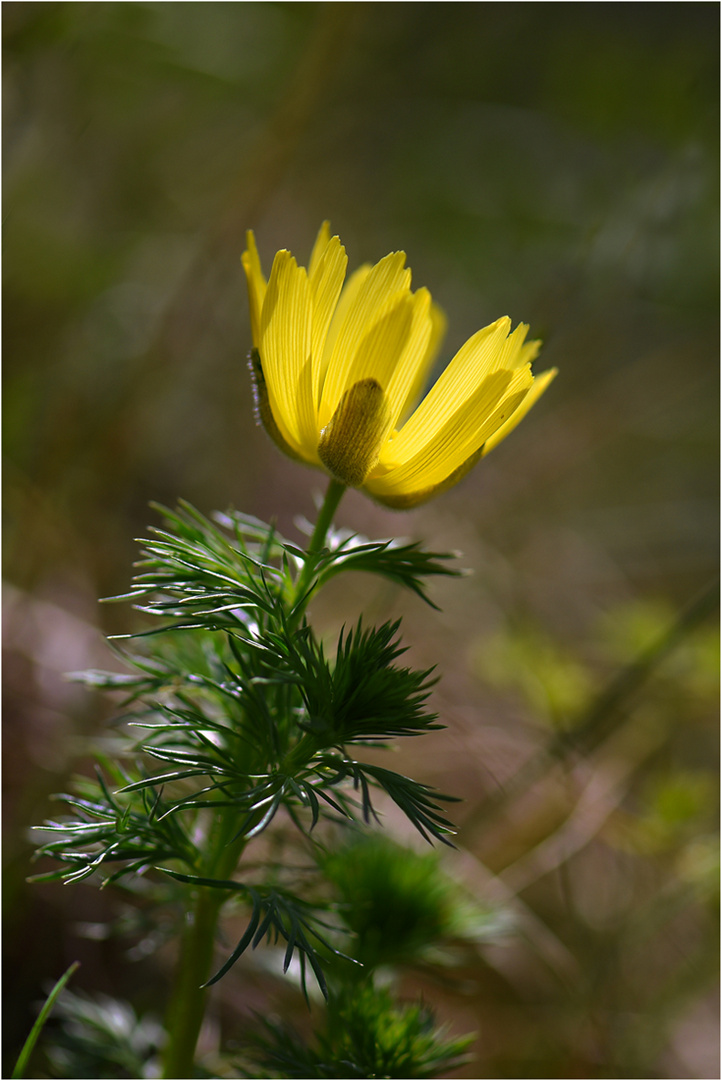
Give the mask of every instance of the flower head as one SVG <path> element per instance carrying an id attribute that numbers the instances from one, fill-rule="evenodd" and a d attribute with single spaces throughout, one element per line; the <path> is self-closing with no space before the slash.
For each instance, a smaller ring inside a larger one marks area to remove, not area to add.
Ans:
<path id="1" fill-rule="evenodd" d="M 253 343 L 252 363 L 260 418 L 277 444 L 292 457 L 322 469 L 347 486 L 361 488 L 380 503 L 399 508 L 411 507 L 450 487 L 515 427 L 557 373 L 554 368 L 534 378 L 530 368 L 541 342 L 525 342 L 528 327 L 521 323 L 513 332 L 507 316 L 476 332 L 461 348 L 426 395 L 418 402 L 445 329 L 445 318 L 424 287 L 413 293 L 404 252 L 391 253 L 374 266 L 363 265 L 345 281 L 347 258 L 344 248 L 325 222 L 320 230 L 306 271 L 286 249 L 277 252 L 266 284 L 252 231 L 242 258 L 248 285 Z"/>

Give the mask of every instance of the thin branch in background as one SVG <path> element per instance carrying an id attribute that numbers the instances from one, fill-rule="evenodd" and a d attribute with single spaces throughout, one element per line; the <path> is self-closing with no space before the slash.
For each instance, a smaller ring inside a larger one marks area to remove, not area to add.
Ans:
<path id="1" fill-rule="evenodd" d="M 634 698 L 667 657 L 704 623 L 717 606 L 719 586 L 716 580 L 704 588 L 679 614 L 675 621 L 646 649 L 612 679 L 605 689 L 577 721 L 568 725 L 568 729 L 554 736 L 544 748 L 534 756 L 504 785 L 485 798 L 464 822 L 459 832 L 459 840 L 468 846 L 476 832 L 560 764 L 571 762 L 575 756 L 588 754 L 624 720 Z"/>

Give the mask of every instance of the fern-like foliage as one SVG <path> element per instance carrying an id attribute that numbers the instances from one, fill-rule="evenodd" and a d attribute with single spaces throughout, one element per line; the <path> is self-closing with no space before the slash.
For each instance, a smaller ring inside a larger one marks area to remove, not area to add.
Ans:
<path id="1" fill-rule="evenodd" d="M 346 530 L 330 530 L 326 547 L 319 553 L 309 553 L 293 545 L 285 543 L 285 550 L 302 563 L 311 562 L 321 585 L 339 573 L 350 570 L 379 574 L 399 585 L 412 591 L 432 607 L 438 609 L 428 595 L 426 579 L 433 576 L 460 576 L 463 572 L 446 564 L 456 556 L 452 553 L 427 552 L 417 543 L 400 541 L 395 539 L 372 541 Z"/>
<path id="2" fill-rule="evenodd" d="M 443 1075 L 466 1061 L 470 1038 L 449 1038 L 443 1030 L 436 1029 L 432 1013 L 421 1005 L 395 1005 L 388 990 L 363 983 L 354 985 L 329 999 L 326 1030 L 317 1035 L 315 1044 L 308 1044 L 289 1026 L 266 1020 L 248 1048 L 248 1057 L 257 1064 L 253 1071 L 243 1070 L 242 1075 L 255 1078 L 285 1077 L 313 1079 L 386 1077 L 413 1080 Z"/>
<path id="3" fill-rule="evenodd" d="M 305 980 L 306 965 L 325 993 L 324 962 L 338 950 L 320 929 L 324 909 L 322 897 L 316 913 L 311 902 L 264 880 L 233 880 L 232 870 L 246 844 L 269 827 L 280 812 L 307 837 L 323 818 L 370 821 L 379 815 L 374 800 L 379 792 L 394 802 L 426 839 L 446 842 L 454 829 L 439 805 L 449 798 L 401 774 L 356 760 L 353 747 L 424 734 L 441 726 L 425 706 L 433 684 L 432 671 L 402 666 L 398 621 L 370 629 L 361 623 L 344 632 L 329 656 L 304 615 L 308 597 L 330 577 L 350 568 L 379 572 L 423 596 L 422 576 L 450 573 L 437 554 L 423 552 L 417 545 L 362 542 L 333 533 L 327 547 L 310 555 L 288 543 L 273 527 L 233 511 L 212 522 L 185 503 L 175 511 L 162 510 L 164 525 L 145 543 L 131 591 L 120 599 L 130 599 L 152 624 L 114 645 L 129 670 L 123 673 L 91 671 L 79 676 L 90 686 L 120 693 L 124 736 L 115 759 L 71 795 L 60 796 L 68 816 L 46 823 L 39 853 L 61 864 L 40 877 L 76 881 L 93 876 L 112 881 L 156 868 L 194 888 L 212 888 L 249 905 L 248 929 L 214 978 L 222 976 L 245 950 L 265 939 L 286 941 L 286 965 L 297 954 Z M 209 816 L 222 836 L 211 860 L 201 825 Z"/>

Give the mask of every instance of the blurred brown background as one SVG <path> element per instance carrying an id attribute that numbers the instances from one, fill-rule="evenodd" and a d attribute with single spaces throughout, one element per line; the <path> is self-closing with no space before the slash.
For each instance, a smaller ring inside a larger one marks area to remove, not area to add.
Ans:
<path id="1" fill-rule="evenodd" d="M 147 503 L 187 498 L 205 512 L 232 505 L 278 524 L 296 542 L 295 516 L 310 513 L 323 478 L 282 458 L 255 424 L 245 359 L 251 338 L 240 261 L 245 228 L 254 227 L 266 269 L 279 246 L 306 260 L 320 221 L 329 217 L 355 265 L 399 248 L 450 318 L 443 362 L 477 328 L 506 313 L 545 340 L 539 370 L 556 363 L 562 373 L 522 426 L 454 491 L 410 514 L 392 514 L 351 493 L 340 510 L 343 523 L 374 537 L 402 534 L 461 551 L 474 576 L 433 586 L 442 614 L 362 579 L 328 591 L 313 616 L 330 633 L 364 606 L 371 618 L 403 613 L 415 663 L 438 663 L 443 676 L 435 702 L 449 730 L 412 743 L 401 770 L 464 797 L 460 851 L 447 864 L 478 896 L 510 912 L 508 939 L 484 951 L 459 985 L 421 987 L 456 1031 L 478 1030 L 477 1062 L 461 1075 L 497 1077 L 717 1077 L 715 986 L 717 635 L 713 604 L 698 598 L 714 581 L 717 560 L 718 120 L 718 6 L 710 3 L 10 3 L 3 4 L 5 137 L 4 318 L 6 1046 L 14 1054 L 44 985 L 79 957 L 78 986 L 129 995 L 141 1009 L 158 1001 L 152 960 L 127 961 L 120 947 L 79 937 L 76 923 L 101 921 L 114 907 L 93 889 L 28 886 L 28 827 L 49 813 L 48 794 L 64 789 L 86 735 L 101 728 L 106 707 L 62 679 L 65 671 L 110 664 L 101 634 L 133 628 L 132 610 L 96 602 L 128 587 L 134 543 L 154 517 Z M 535 757 L 560 729 L 580 736 L 558 765 Z"/>

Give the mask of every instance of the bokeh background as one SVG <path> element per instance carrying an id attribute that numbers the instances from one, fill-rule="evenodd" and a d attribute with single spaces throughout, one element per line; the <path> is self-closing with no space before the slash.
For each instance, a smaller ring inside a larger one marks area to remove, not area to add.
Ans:
<path id="1" fill-rule="evenodd" d="M 440 611 L 355 578 L 317 601 L 313 618 L 329 635 L 363 608 L 371 619 L 402 614 L 413 662 L 442 670 L 435 704 L 448 728 L 405 749 L 402 771 L 461 796 L 459 849 L 445 864 L 479 899 L 507 913 L 508 932 L 454 978 L 408 977 L 407 993 L 422 992 L 456 1033 L 477 1030 L 476 1062 L 458 1074 L 470 1077 L 717 1077 L 716 928 L 717 625 L 713 598 L 717 559 L 718 121 L 718 5 L 711 3 L 9 3 L 3 4 L 4 76 L 5 937 L 6 1047 L 12 1057 L 47 981 L 80 958 L 77 987 L 128 996 L 140 1010 L 157 1005 L 168 971 L 110 941 L 86 940 L 79 927 L 111 916 L 114 899 L 93 889 L 27 885 L 30 824 L 41 821 L 108 709 L 62 677 L 66 671 L 110 664 L 102 636 L 138 625 L 130 608 L 96 602 L 127 588 L 135 543 L 155 517 L 147 503 L 189 499 L 205 513 L 231 505 L 278 524 L 296 542 L 296 516 L 310 514 L 323 477 L 282 458 L 255 423 L 245 360 L 251 337 L 240 261 L 245 229 L 253 226 L 266 267 L 281 246 L 305 261 L 320 222 L 329 217 L 356 265 L 398 248 L 450 317 L 444 363 L 473 331 L 505 313 L 545 341 L 540 368 L 557 364 L 561 375 L 520 428 L 452 492 L 416 511 L 395 515 L 352 493 L 342 505 L 342 523 L 375 538 L 400 534 L 459 551 L 472 576 L 433 585 Z M 230 1029 L 236 991 L 229 982 Z"/>

